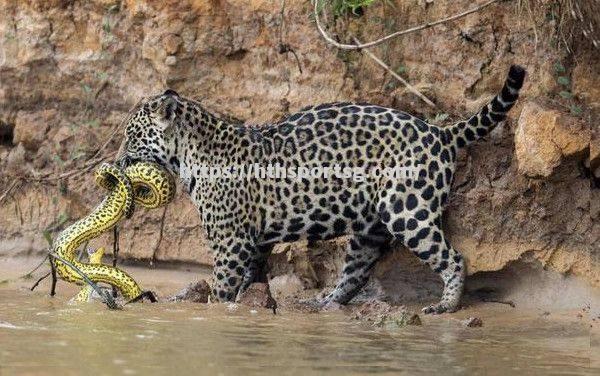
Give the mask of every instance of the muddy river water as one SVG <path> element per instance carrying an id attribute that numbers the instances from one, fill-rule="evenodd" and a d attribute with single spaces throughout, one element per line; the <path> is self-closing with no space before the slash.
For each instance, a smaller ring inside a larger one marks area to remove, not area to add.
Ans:
<path id="1" fill-rule="evenodd" d="M 344 312 L 301 313 L 280 309 L 275 316 L 271 311 L 236 305 L 179 303 L 133 304 L 120 311 L 110 311 L 98 303 L 73 305 L 67 302 L 77 289 L 60 283 L 59 296 L 50 298 L 45 283 L 32 293 L 26 287 L 33 282 L 14 279 L 0 284 L 0 375 L 104 375 L 157 375 L 162 374 L 235 375 L 388 374 L 541 374 L 599 374 L 598 347 L 589 325 L 599 325 L 577 312 L 525 312 L 502 306 L 484 305 L 475 312 L 469 310 L 433 318 L 423 316 L 423 325 L 383 329 L 352 319 Z M 148 286 L 162 293 L 182 287 L 179 279 L 190 278 L 190 274 L 152 271 L 140 279 Z M 472 328 L 461 325 L 460 319 L 475 314 L 483 319 L 484 327 Z M 3 277 L 12 273 L 5 271 Z"/>

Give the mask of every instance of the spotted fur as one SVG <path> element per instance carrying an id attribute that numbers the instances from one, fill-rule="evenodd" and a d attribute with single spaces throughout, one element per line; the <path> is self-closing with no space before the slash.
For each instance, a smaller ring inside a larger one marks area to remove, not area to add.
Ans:
<path id="1" fill-rule="evenodd" d="M 224 120 L 208 112 L 197 103 L 170 91 L 144 102 L 132 112 L 127 122 L 125 151 L 119 161 L 124 165 L 140 160 L 155 161 L 179 176 L 199 211 L 203 225 L 214 253 L 213 294 L 219 301 L 231 301 L 255 279 L 275 243 L 295 241 L 304 238 L 315 240 L 351 235 L 342 275 L 337 286 L 318 303 L 348 303 L 367 281 L 373 266 L 389 243 L 394 240 L 402 243 L 440 275 L 445 284 L 441 301 L 424 309 L 428 314 L 457 310 L 463 287 L 465 267 L 461 254 L 452 247 L 442 229 L 442 211 L 452 185 L 458 149 L 487 135 L 498 122 L 502 121 L 517 99 L 525 74 L 523 68 L 513 65 L 501 93 L 475 115 L 450 127 L 432 125 L 401 111 L 368 104 L 332 103 L 306 108 L 272 125 L 251 127 Z M 414 168 L 418 175 L 411 179 L 368 178 L 360 183 L 351 179 L 252 179 L 241 181 L 234 179 L 201 179 L 200 166 L 248 165 L 253 163 L 292 166 L 318 166 L 339 164 L 350 167 L 399 166 Z"/>

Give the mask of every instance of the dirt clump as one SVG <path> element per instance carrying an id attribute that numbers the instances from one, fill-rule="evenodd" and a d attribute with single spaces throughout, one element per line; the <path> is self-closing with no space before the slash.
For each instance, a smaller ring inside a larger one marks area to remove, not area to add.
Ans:
<path id="1" fill-rule="evenodd" d="M 173 296 L 167 299 L 168 301 L 173 302 L 181 302 L 183 301 L 197 303 L 208 303 L 211 291 L 210 286 L 206 280 L 200 280 L 200 281 L 191 283 L 185 288 Z"/>
<path id="2" fill-rule="evenodd" d="M 251 307 L 258 308 L 266 308 L 271 309 L 275 311 L 277 307 L 277 303 L 271 295 L 268 283 L 253 283 L 239 296 L 238 303 Z"/>
<path id="3" fill-rule="evenodd" d="M 356 320 L 367 322 L 374 326 L 389 329 L 394 329 L 404 327 L 409 325 L 418 326 L 423 325 L 419 315 L 409 311 L 403 306 L 393 306 L 386 302 L 380 301 L 367 301 L 367 302 L 352 308 L 352 318 Z"/>
<path id="4" fill-rule="evenodd" d="M 480 318 L 476 317 L 470 317 L 466 319 L 461 321 L 461 324 L 466 327 L 481 327 L 483 326 L 483 322 Z"/>

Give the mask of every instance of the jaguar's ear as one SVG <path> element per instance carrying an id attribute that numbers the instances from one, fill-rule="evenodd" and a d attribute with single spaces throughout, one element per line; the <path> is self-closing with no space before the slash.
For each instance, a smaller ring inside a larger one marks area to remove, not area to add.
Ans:
<path id="1" fill-rule="evenodd" d="M 163 131 L 166 132 L 173 127 L 176 119 L 179 107 L 181 105 L 178 101 L 178 97 L 175 92 L 171 90 L 167 90 L 161 97 L 155 108 L 153 109 L 152 113 L 154 118 L 156 122 Z M 175 93 L 174 95 L 169 93 Z"/>
<path id="2" fill-rule="evenodd" d="M 179 97 L 179 94 L 173 90 L 171 89 L 167 89 L 163 94 L 163 96 L 172 96 Z"/>

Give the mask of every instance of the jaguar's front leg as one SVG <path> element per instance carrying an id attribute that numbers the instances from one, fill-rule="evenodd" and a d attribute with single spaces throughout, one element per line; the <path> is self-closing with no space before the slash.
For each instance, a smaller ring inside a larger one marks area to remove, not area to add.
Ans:
<path id="1" fill-rule="evenodd" d="M 246 289 L 257 277 L 260 266 L 257 261 L 258 250 L 256 246 L 253 242 L 242 237 L 225 240 L 221 242 L 213 247 L 215 251 L 213 274 L 213 285 L 212 294 L 216 300 L 221 302 L 234 301 L 240 292 Z"/>

